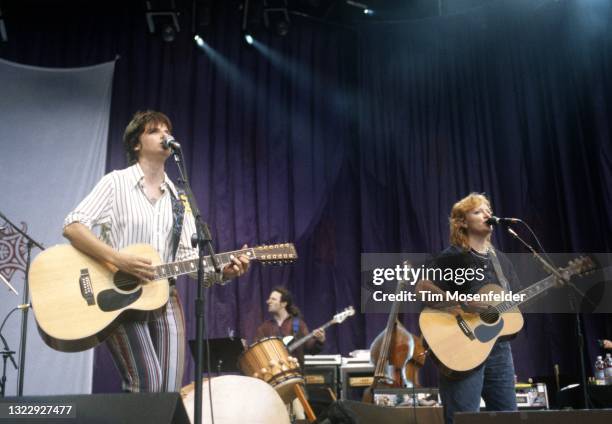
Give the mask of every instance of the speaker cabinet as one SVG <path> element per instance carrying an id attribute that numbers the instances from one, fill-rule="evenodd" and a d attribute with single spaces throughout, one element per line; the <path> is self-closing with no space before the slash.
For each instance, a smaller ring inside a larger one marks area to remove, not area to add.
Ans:
<path id="1" fill-rule="evenodd" d="M 578 423 L 599 424 L 608 424 L 612 422 L 612 410 L 551 410 L 549 411 L 530 411 L 508 412 L 491 412 L 469 413 L 456 413 L 454 420 L 455 424 L 555 424 L 574 424 Z"/>
<path id="2" fill-rule="evenodd" d="M 331 405 L 325 413 L 318 417 L 318 422 L 322 424 L 396 424 L 400 423 L 405 424 L 443 424 L 443 411 L 441 407 L 395 408 L 384 407 L 366 403 L 348 400 L 340 400 Z"/>
<path id="3" fill-rule="evenodd" d="M 341 392 L 341 400 L 361 400 L 365 389 L 373 383 L 374 366 L 368 363 L 352 363 L 341 366 L 340 370 Z"/>

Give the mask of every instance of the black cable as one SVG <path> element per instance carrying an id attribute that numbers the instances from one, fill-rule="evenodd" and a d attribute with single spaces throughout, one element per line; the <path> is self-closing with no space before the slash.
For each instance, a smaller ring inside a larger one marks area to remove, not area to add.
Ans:
<path id="1" fill-rule="evenodd" d="M 550 258 L 548 254 L 545 250 L 540 242 L 539 238 L 537 236 L 530 226 L 524 221 L 522 219 L 518 219 L 518 221 L 526 227 L 532 236 L 535 240 L 537 244 L 539 249 L 549 262 L 554 264 L 555 262 Z"/>
<path id="2" fill-rule="evenodd" d="M 11 314 L 19 309 L 20 308 L 16 307 L 9 311 L 9 312 L 5 317 L 1 325 L 0 326 L 0 335 L 2 332 L 2 330 L 7 321 Z"/>
<path id="3" fill-rule="evenodd" d="M 0 326 L 0 337 L 4 346 L 5 351 L 9 351 L 9 347 L 7 342 L 5 338 L 2 335 L 2 330 L 8 319 L 12 313 L 20 309 L 18 308 L 20 307 L 13 307 L 15 308 L 11 309 L 5 317 L 1 325 Z M 15 369 L 19 369 L 14 359 L 10 354 L 9 357 Z"/>

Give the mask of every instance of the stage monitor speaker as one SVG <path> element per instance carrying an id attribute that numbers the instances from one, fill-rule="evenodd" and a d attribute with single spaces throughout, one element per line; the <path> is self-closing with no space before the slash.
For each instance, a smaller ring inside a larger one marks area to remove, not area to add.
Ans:
<path id="1" fill-rule="evenodd" d="M 20 411 L 37 411 L 33 408 L 28 408 L 29 405 L 48 406 L 72 406 L 71 415 L 62 417 L 58 415 L 40 415 L 41 407 L 35 417 L 31 418 L 24 416 L 14 417 L 13 421 L 5 421 L 23 424 L 40 424 L 44 422 L 74 424 L 132 424 L 136 423 L 159 424 L 189 424 L 189 420 L 184 407 L 179 393 L 123 393 L 121 394 L 62 395 L 54 396 L 37 396 L 9 397 L 0 399 L 0 423 L 5 422 L 4 418 L 11 419 L 9 406 L 24 406 Z M 17 410 L 13 407 L 13 415 Z"/>
<path id="2" fill-rule="evenodd" d="M 307 388 L 330 388 L 336 397 L 339 397 L 338 382 L 338 366 L 334 365 L 305 365 L 304 370 L 304 377 Z"/>
<path id="3" fill-rule="evenodd" d="M 325 413 L 318 417 L 318 422 L 322 424 L 395 424 L 399 423 L 406 424 L 443 424 L 443 409 L 439 407 L 397 408 L 384 407 L 356 401 L 346 400 L 340 400 L 331 405 Z"/>
<path id="4" fill-rule="evenodd" d="M 454 420 L 455 424 L 574 424 L 578 423 L 599 424 L 608 424 L 612 422 L 612 410 L 553 410 L 545 411 L 495 412 L 465 413 L 456 413 Z"/>

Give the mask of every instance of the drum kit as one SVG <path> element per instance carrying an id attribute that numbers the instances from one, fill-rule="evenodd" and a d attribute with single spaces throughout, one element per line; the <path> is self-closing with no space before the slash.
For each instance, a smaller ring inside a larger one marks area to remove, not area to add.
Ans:
<path id="1" fill-rule="evenodd" d="M 254 390 L 258 390 L 263 398 L 255 402 L 259 405 L 266 404 L 272 405 L 264 409 L 268 412 L 277 410 L 277 404 L 290 404 L 297 399 L 303 408 L 307 418 L 311 422 L 315 421 L 316 417 L 305 396 L 303 387 L 304 379 L 297 359 L 290 356 L 286 346 L 279 337 L 269 337 L 260 340 L 249 346 L 240 356 L 238 360 L 238 366 L 246 377 L 236 376 L 225 376 L 212 379 L 215 399 L 224 399 L 219 391 L 226 387 L 233 387 L 234 392 L 231 397 L 236 398 L 236 390 L 252 397 Z M 230 407 L 227 411 L 215 401 L 214 408 L 215 422 L 219 422 L 218 414 L 223 413 L 227 419 L 221 421 L 225 423 L 238 422 L 245 417 L 236 417 L 234 422 L 229 415 L 243 414 L 245 410 L 241 408 Z M 189 412 L 191 407 L 190 418 L 193 418 L 193 383 L 181 391 L 186 408 Z M 261 422 L 274 423 L 280 423 L 288 422 L 287 408 L 284 413 L 274 412 L 274 421 L 270 416 L 262 417 Z M 203 405 L 207 404 L 208 389 L 203 389 Z M 257 417 L 252 416 L 252 408 L 249 412 L 249 422 L 259 422 Z M 260 380 L 268 384 L 262 384 L 256 380 Z M 206 380 L 203 385 L 208 386 Z M 261 390 L 264 385 L 266 390 Z M 276 398 L 277 402 L 272 399 Z"/>

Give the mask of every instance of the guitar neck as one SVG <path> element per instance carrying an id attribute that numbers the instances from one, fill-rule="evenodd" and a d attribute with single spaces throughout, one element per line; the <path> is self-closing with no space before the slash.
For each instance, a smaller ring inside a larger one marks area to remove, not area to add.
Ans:
<path id="1" fill-rule="evenodd" d="M 311 339 L 314 337 L 314 331 L 304 337 L 291 344 L 287 348 L 290 353 L 297 349 L 306 343 Z M 317 328 L 323 330 L 324 330 L 335 323 L 336 323 L 336 321 L 332 319 L 320 327 Z"/>
<path id="2" fill-rule="evenodd" d="M 155 266 L 155 280 L 160 279 L 176 277 L 178 276 L 197 272 L 198 268 L 198 258 L 181 261 L 173 262 Z M 229 252 L 219 253 L 215 255 L 218 265 L 222 269 L 231 262 L 231 258 L 243 255 L 247 256 L 251 260 L 258 259 L 253 248 L 248 248 Z M 214 269 L 210 255 L 203 257 L 204 268 L 205 270 Z"/>
<path id="3" fill-rule="evenodd" d="M 522 290 L 517 294 L 521 295 L 525 294 L 524 300 L 520 301 L 506 301 L 499 304 L 494 307 L 496 308 L 501 314 L 517 307 L 522 304 L 527 302 L 551 288 L 555 286 L 555 279 L 552 275 L 545 278 Z"/>

